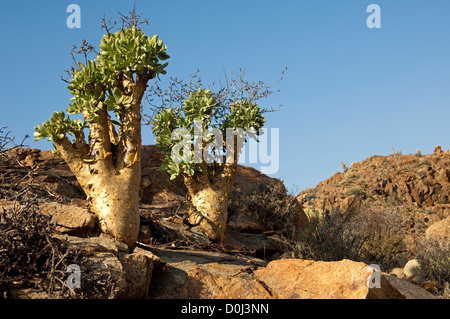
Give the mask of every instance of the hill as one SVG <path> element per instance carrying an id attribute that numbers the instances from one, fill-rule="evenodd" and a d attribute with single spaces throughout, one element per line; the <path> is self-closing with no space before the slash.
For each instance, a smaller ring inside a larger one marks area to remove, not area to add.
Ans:
<path id="1" fill-rule="evenodd" d="M 388 156 L 373 156 L 360 162 L 354 162 L 348 170 L 344 164 L 345 172 L 338 172 L 328 179 L 319 183 L 317 187 L 304 190 L 296 197 L 308 215 L 322 214 L 326 216 L 338 212 L 357 212 L 366 216 L 363 219 L 374 237 L 377 232 L 385 232 L 389 233 L 390 238 L 399 237 L 403 245 L 402 254 L 406 259 L 415 258 L 419 253 L 421 241 L 426 237 L 433 236 L 448 246 L 450 230 L 449 226 L 450 206 L 450 151 L 442 151 L 439 145 L 432 154 L 424 155 L 419 152 L 415 154 L 403 155 L 399 152 Z"/>

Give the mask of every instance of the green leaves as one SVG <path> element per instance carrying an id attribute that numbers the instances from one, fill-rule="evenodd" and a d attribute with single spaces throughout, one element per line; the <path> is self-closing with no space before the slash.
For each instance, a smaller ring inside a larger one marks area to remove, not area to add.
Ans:
<path id="1" fill-rule="evenodd" d="M 237 101 L 231 105 L 230 113 L 226 115 L 226 119 L 223 126 L 225 128 L 241 128 L 245 130 L 252 129 L 258 131 L 263 126 L 266 121 L 264 117 L 262 116 L 260 108 L 257 104 L 251 104 L 247 101 Z"/>
<path id="2" fill-rule="evenodd" d="M 196 92 L 191 92 L 188 98 L 184 101 L 183 106 L 183 110 L 186 114 L 186 118 L 190 121 L 192 121 L 196 119 L 208 126 L 211 123 L 210 119 L 215 113 L 217 105 L 216 101 L 209 89 L 205 90 L 201 88 Z"/>
<path id="3" fill-rule="evenodd" d="M 188 97 L 183 103 L 182 109 L 164 109 L 154 117 L 153 126 L 153 132 L 155 136 L 155 142 L 166 156 L 161 169 L 170 173 L 172 179 L 182 174 L 193 176 L 197 173 L 202 172 L 202 165 L 207 164 L 208 170 L 218 169 L 217 160 L 221 154 L 225 154 L 227 148 L 225 135 L 228 128 L 237 129 L 239 137 L 243 139 L 248 135 L 254 138 L 259 134 L 259 129 L 264 125 L 265 120 L 258 105 L 243 101 L 238 101 L 227 107 L 219 104 L 211 91 L 200 88 L 198 91 L 191 92 Z M 223 114 L 224 109 L 229 111 Z M 189 150 L 191 155 L 186 155 Z"/>
<path id="4" fill-rule="evenodd" d="M 86 127 L 84 121 L 78 120 L 72 120 L 65 115 L 64 112 L 54 112 L 51 118 L 47 121 L 42 124 L 35 127 L 35 134 L 34 132 L 35 141 L 46 138 L 50 141 L 57 141 L 63 139 L 67 133 L 75 135 L 77 133 L 82 131 Z"/>
<path id="5" fill-rule="evenodd" d="M 64 112 L 54 112 L 51 118 L 41 125 L 36 126 L 34 135 L 36 140 L 47 138 L 54 141 L 62 140 L 67 134 L 75 135 L 87 127 L 87 123 L 95 122 L 101 125 L 108 125 L 108 123 L 101 123 L 102 112 L 114 112 L 119 121 L 107 120 L 116 125 L 120 125 L 126 111 L 131 113 L 132 98 L 133 94 L 132 85 L 138 76 L 146 75 L 146 79 L 153 78 L 159 74 L 166 74 L 165 69 L 169 64 L 160 62 L 168 59 L 167 48 L 157 35 L 151 37 L 146 35 L 134 26 L 130 26 L 113 34 L 108 32 L 103 38 L 99 46 L 100 52 L 96 59 L 89 61 L 85 64 L 78 62 L 78 68 L 73 72 L 71 81 L 67 87 L 73 96 L 66 110 L 68 114 L 77 114 L 82 113 L 85 121 L 68 119 Z"/>
<path id="6" fill-rule="evenodd" d="M 77 114 L 83 112 L 84 115 L 88 114 L 86 122 L 98 122 L 100 118 L 98 114 L 106 106 L 107 111 L 114 112 L 117 118 L 121 121 L 125 112 L 127 112 L 132 102 L 131 91 L 128 85 L 133 78 L 133 74 L 148 74 L 152 77 L 158 74 L 165 74 L 168 63 L 159 64 L 159 60 L 167 60 L 170 56 L 166 53 L 167 48 L 157 36 L 147 36 L 140 30 L 133 26 L 112 34 L 108 33 L 104 36 L 100 44 L 100 53 L 96 60 L 89 61 L 85 66 L 82 62 L 78 64 L 79 68 L 74 71 L 72 79 L 67 87 L 73 96 L 67 110 L 68 114 Z M 125 76 L 129 81 L 124 81 Z"/>
<path id="7" fill-rule="evenodd" d="M 100 45 L 100 54 L 97 61 L 105 76 L 105 80 L 110 83 L 116 79 L 116 75 L 122 72 L 127 73 L 139 73 L 137 74 L 149 73 L 153 75 L 162 74 L 166 74 L 165 69 L 169 63 L 160 64 L 159 61 L 167 60 L 170 56 L 166 53 L 167 47 L 163 45 L 163 41 L 158 38 L 158 34 L 152 37 L 145 35 L 142 31 L 133 26 L 113 34 L 109 33 L 104 36 Z"/>

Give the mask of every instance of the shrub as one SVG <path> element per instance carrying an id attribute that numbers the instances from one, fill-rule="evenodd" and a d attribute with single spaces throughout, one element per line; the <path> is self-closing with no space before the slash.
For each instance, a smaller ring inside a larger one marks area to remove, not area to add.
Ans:
<path id="1" fill-rule="evenodd" d="M 365 199 L 367 196 L 364 190 L 360 187 L 352 187 L 343 192 L 345 196 L 352 196 L 354 196 L 353 195 L 358 197 L 362 199 Z"/>
<path id="2" fill-rule="evenodd" d="M 450 298 L 450 292 L 449 288 L 450 278 L 450 245 L 443 246 L 436 242 L 422 240 L 418 246 L 418 252 L 417 259 L 420 264 L 420 268 L 426 279 L 436 281 L 441 287 L 440 294 L 444 297 L 448 299 Z"/>
<path id="3" fill-rule="evenodd" d="M 64 241 L 53 238 L 51 234 L 54 230 L 50 223 L 50 218 L 39 213 L 36 203 L 30 200 L 21 206 L 18 205 L 11 209 L 0 211 L 0 299 L 8 298 L 10 288 L 32 288 L 46 291 L 51 298 L 109 298 L 115 285 L 107 271 L 104 276 L 85 275 L 91 273 L 91 263 L 86 257 L 91 253 L 81 248 L 70 247 Z M 80 266 L 84 275 L 79 289 L 72 289 L 67 286 L 66 280 L 68 275 L 66 271 L 69 264 L 76 264 Z"/>
<path id="4" fill-rule="evenodd" d="M 360 254 L 360 250 L 365 239 L 352 234 L 347 222 L 352 214 L 343 214 L 336 211 L 322 217 L 318 214 L 310 215 L 308 227 L 302 231 L 300 238 L 295 245 L 294 254 L 297 258 L 317 260 L 328 261 L 336 261 L 346 259 L 357 260 Z"/>
<path id="5" fill-rule="evenodd" d="M 296 199 L 288 193 L 283 183 L 275 180 L 275 181 L 257 183 L 250 187 L 244 190 L 234 190 L 230 193 L 228 211 L 230 218 L 239 214 L 247 214 L 267 225 L 269 229 L 279 231 L 284 235 L 289 238 L 293 235 L 295 229 L 293 221 L 295 216 L 298 211 L 298 203 Z"/>
<path id="6" fill-rule="evenodd" d="M 347 163 L 343 162 L 340 162 L 340 163 L 343 173 L 347 173 L 349 171 L 349 167 L 348 167 Z"/>
<path id="7" fill-rule="evenodd" d="M 328 261 L 336 261 L 344 259 L 348 259 L 356 261 L 361 261 L 370 264 L 374 263 L 387 268 L 394 264 L 394 259 L 403 252 L 404 248 L 402 237 L 398 235 L 399 225 L 400 223 L 397 216 L 386 211 L 375 211 L 369 208 L 359 211 L 354 211 L 342 212 L 338 210 L 333 211 L 329 214 L 322 217 L 318 214 L 309 216 L 309 226 L 302 232 L 301 237 L 295 246 L 294 253 L 298 258 Z"/>
<path id="8" fill-rule="evenodd" d="M 345 175 L 344 179 L 338 183 L 338 186 L 348 186 L 354 183 L 357 178 L 358 178 L 356 174 L 353 172 L 346 172 Z"/>

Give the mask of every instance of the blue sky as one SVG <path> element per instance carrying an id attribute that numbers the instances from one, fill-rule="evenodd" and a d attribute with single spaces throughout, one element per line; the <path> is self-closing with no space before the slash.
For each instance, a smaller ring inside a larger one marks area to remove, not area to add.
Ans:
<path id="1" fill-rule="evenodd" d="M 167 46 L 171 57 L 167 71 L 173 77 L 186 78 L 198 68 L 206 84 L 223 78 L 223 71 L 234 72 L 245 67 L 249 80 L 275 82 L 285 67 L 289 70 L 277 88 L 281 91 L 260 103 L 264 106 L 284 104 L 281 110 L 267 115 L 267 128 L 280 128 L 280 170 L 271 176 L 283 179 L 290 190 L 296 192 L 308 187 L 313 187 L 340 169 L 340 162 L 352 163 L 374 155 L 389 155 L 393 147 L 404 154 L 417 152 L 431 153 L 437 144 L 446 150 L 450 148 L 450 18 L 450 0 L 370 1 L 357 0 L 335 1 L 331 0 L 283 1 L 229 0 L 225 1 L 187 0 L 147 1 L 137 0 L 137 10 L 150 19 L 150 24 L 145 30 L 147 34 L 158 34 Z M 54 110 L 65 110 L 71 96 L 60 76 L 71 63 L 70 48 L 85 39 L 97 46 L 101 38 L 100 17 L 114 15 L 116 11 L 129 12 L 135 1 L 25 1 L 2 1 L 0 24 L 2 32 L 0 92 L 1 96 L 0 126 L 8 126 L 18 140 L 33 133 L 33 127 L 48 119 Z M 81 7 L 81 29 L 70 29 L 66 26 L 67 6 L 73 2 Z M 368 29 L 366 7 L 373 2 L 381 7 L 381 29 Z M 45 141 L 35 142 L 29 139 L 30 148 L 51 149 L 51 144 Z M 143 143 L 153 144 L 150 126 L 143 128 Z"/>

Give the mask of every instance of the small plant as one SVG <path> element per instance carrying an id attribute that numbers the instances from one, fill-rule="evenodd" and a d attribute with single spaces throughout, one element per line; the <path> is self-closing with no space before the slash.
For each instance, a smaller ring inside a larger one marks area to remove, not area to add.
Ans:
<path id="1" fill-rule="evenodd" d="M 338 186 L 348 186 L 354 183 L 358 177 L 357 177 L 356 173 L 352 172 L 346 172 L 345 175 L 344 179 L 338 183 Z"/>
<path id="2" fill-rule="evenodd" d="M 414 154 L 418 157 L 421 157 L 422 155 L 422 154 L 421 150 L 417 150 L 416 154 Z"/>
<path id="3" fill-rule="evenodd" d="M 360 187 L 352 187 L 343 192 L 345 196 L 352 196 L 354 196 L 353 195 L 358 197 L 361 199 L 365 199 L 367 196 L 366 192 Z"/>
<path id="4" fill-rule="evenodd" d="M 344 259 L 358 260 L 365 240 L 365 238 L 353 233 L 348 223 L 353 213 L 346 213 L 342 214 L 338 211 L 334 211 L 329 214 L 323 215 L 317 213 L 309 215 L 309 224 L 307 228 L 302 231 L 300 238 L 295 244 L 294 254 L 297 258 L 327 261 L 336 261 Z"/>
<path id="5" fill-rule="evenodd" d="M 340 162 L 341 168 L 343 172 L 343 173 L 347 173 L 349 170 L 350 168 L 346 165 L 348 164 L 344 162 Z"/>

